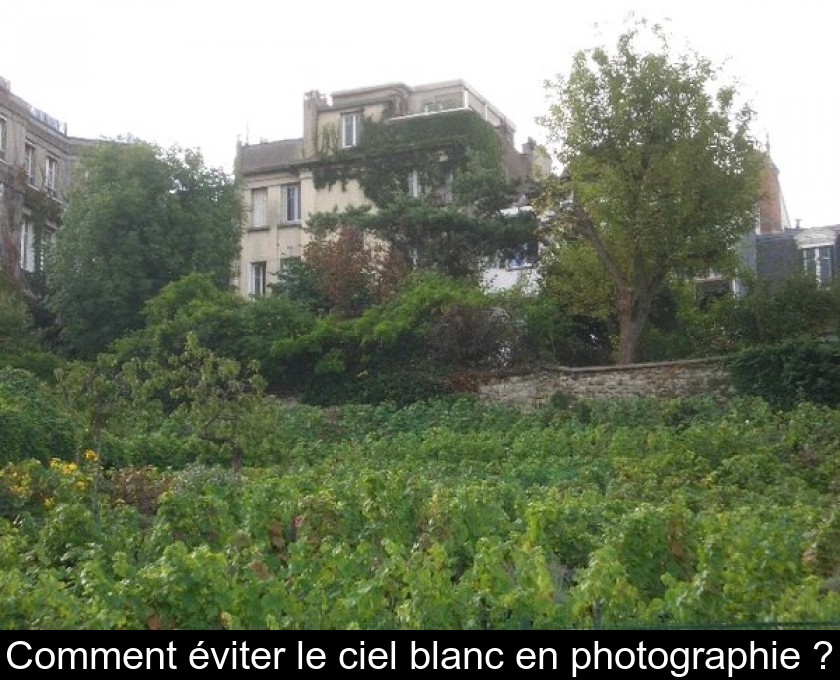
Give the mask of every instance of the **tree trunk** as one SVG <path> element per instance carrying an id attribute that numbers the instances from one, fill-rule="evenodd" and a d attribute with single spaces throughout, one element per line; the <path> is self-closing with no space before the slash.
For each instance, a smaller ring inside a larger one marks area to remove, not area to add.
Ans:
<path id="1" fill-rule="evenodd" d="M 640 294 L 629 288 L 618 291 L 619 348 L 617 360 L 618 365 L 634 363 L 637 359 L 640 340 L 647 322 L 654 294 Z"/>
<path id="2" fill-rule="evenodd" d="M 239 475 L 241 472 L 243 461 L 243 451 L 238 445 L 234 444 L 232 445 L 231 466 L 232 470 L 235 475 Z"/>

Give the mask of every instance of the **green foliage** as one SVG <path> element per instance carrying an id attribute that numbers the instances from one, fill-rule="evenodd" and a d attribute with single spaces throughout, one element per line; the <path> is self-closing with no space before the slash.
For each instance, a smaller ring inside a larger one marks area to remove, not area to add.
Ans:
<path id="1" fill-rule="evenodd" d="M 319 234 L 343 227 L 350 226 L 378 237 L 396 249 L 405 262 L 411 262 L 416 269 L 433 269 L 446 276 L 475 280 L 482 267 L 489 259 L 498 258 L 500 254 L 512 255 L 522 244 L 534 241 L 537 224 L 534 216 L 526 212 L 514 217 L 506 217 L 499 214 L 477 214 L 457 205 L 439 205 L 425 197 L 415 198 L 402 193 L 373 212 L 367 205 L 361 208 L 350 208 L 340 213 L 321 213 L 311 217 L 310 227 Z"/>
<path id="2" fill-rule="evenodd" d="M 384 206 L 407 192 L 408 178 L 412 171 L 418 171 L 421 185 L 439 190 L 443 188 L 447 176 L 465 167 L 471 154 L 485 167 L 498 167 L 502 159 L 502 147 L 500 138 L 489 124 L 473 111 L 455 110 L 432 116 L 418 117 L 402 120 L 365 121 L 358 145 L 349 149 L 329 149 L 329 153 L 323 154 L 321 163 L 315 170 L 314 177 L 316 189 L 353 179 L 358 180 L 366 196 L 377 206 Z"/>
<path id="3" fill-rule="evenodd" d="M 17 350 L 13 353 L 4 355 L 0 354 L 0 365 L 23 370 L 31 373 L 46 382 L 54 382 L 55 371 L 64 366 L 65 360 L 53 353 L 37 349 Z"/>
<path id="4" fill-rule="evenodd" d="M 524 319 L 525 334 L 522 352 L 527 359 L 554 362 L 569 366 L 606 364 L 610 362 L 612 345 L 609 330 L 610 326 L 606 321 L 587 314 L 580 315 L 574 314 L 571 307 L 564 304 L 564 299 L 543 289 L 537 296 L 525 296 L 513 302 L 513 313 Z"/>
<path id="5" fill-rule="evenodd" d="M 643 23 L 632 26 L 620 37 L 613 52 L 601 47 L 576 54 L 569 76 L 548 84 L 556 98 L 543 122 L 553 140 L 561 144 L 557 157 L 565 167 L 564 176 L 547 182 L 539 203 L 554 214 L 553 227 L 558 236 L 582 240 L 598 256 L 615 290 L 614 304 L 620 327 L 619 361 L 626 364 L 636 358 L 638 344 L 654 298 L 669 275 L 705 271 L 716 264 L 753 224 L 763 160 L 749 132 L 752 110 L 736 106 L 736 92 L 731 86 L 712 87 L 718 71 L 706 59 L 692 55 L 674 56 L 659 29 L 652 30 L 656 48 L 648 51 L 640 47 L 641 38 L 646 36 Z"/>
<path id="6" fill-rule="evenodd" d="M 728 354 L 742 349 L 791 341 L 807 342 L 817 338 L 835 336 L 840 328 L 840 287 L 832 285 L 820 287 L 812 276 L 793 276 L 773 291 L 765 284 L 748 277 L 746 294 L 739 297 L 725 291 L 711 291 L 702 285 L 690 280 L 671 279 L 661 288 L 652 305 L 649 323 L 640 341 L 639 359 L 653 361 Z"/>
<path id="7" fill-rule="evenodd" d="M 60 366 L 61 362 L 60 358 L 39 348 L 36 334 L 33 328 L 33 315 L 19 286 L 2 272 L 0 272 L 0 368 L 8 367 L 26 370 L 47 381 L 52 380 L 54 370 Z"/>
<path id="8" fill-rule="evenodd" d="M 421 269 L 430 268 L 456 278 L 475 278 L 488 259 L 511 254 L 524 244 L 535 241 L 537 222 L 531 213 L 503 218 L 502 210 L 513 205 L 518 197 L 518 186 L 504 175 L 502 140 L 489 124 L 472 111 L 454 110 L 434 115 L 400 120 L 366 121 L 358 146 L 325 154 L 315 172 L 316 187 L 356 179 L 376 210 L 368 206 L 353 206 L 341 212 L 321 213 L 310 216 L 308 227 L 320 236 L 349 226 L 376 236 L 393 248 L 404 262 Z M 415 173 L 421 196 L 412 197 L 409 188 L 409 178 Z"/>
<path id="9" fill-rule="evenodd" d="M 774 344 L 789 340 L 812 338 L 840 333 L 840 287 L 836 284 L 820 288 L 813 276 L 803 274 L 789 278 L 775 292 L 761 282 L 750 282 L 747 296 L 736 298 L 725 298 L 712 305 L 709 312 L 713 325 L 723 330 L 723 341 L 728 343 L 727 349 L 748 347 L 753 345 Z"/>
<path id="10" fill-rule="evenodd" d="M 142 326 L 142 305 L 168 283 L 193 272 L 207 273 L 221 286 L 229 283 L 234 259 L 239 250 L 239 196 L 234 182 L 220 170 L 207 168 L 198 151 L 163 150 L 148 144 L 112 144 L 99 145 L 86 156 L 71 194 L 62 230 L 47 262 L 49 290 L 48 305 L 62 327 L 62 340 L 67 351 L 82 356 L 91 356 L 127 331 Z"/>
<path id="11" fill-rule="evenodd" d="M 707 400 L 608 402 L 524 414 L 474 399 L 447 399 L 398 407 L 393 404 L 322 409 L 265 402 L 250 405 L 264 422 L 247 421 L 257 433 L 244 449 L 246 466 L 238 473 L 216 466 L 190 465 L 176 471 L 141 466 L 107 470 L 90 450 L 77 463 L 24 461 L 0 465 L 0 628 L 247 629 L 506 629 L 590 627 L 800 626 L 802 622 L 835 627 L 840 617 L 838 534 L 840 419 L 837 409 L 806 404 L 784 413 L 756 399 L 736 400 L 726 409 Z M 196 368 L 186 382 L 197 399 L 214 398 L 213 379 Z M 178 365 L 188 364 L 203 353 L 193 346 Z"/>
<path id="12" fill-rule="evenodd" d="M 247 425 L 248 418 L 261 404 L 264 382 L 253 365 L 243 366 L 234 360 L 222 357 L 201 346 L 195 334 L 188 332 L 181 352 L 165 356 L 165 361 L 133 359 L 124 363 L 117 355 L 99 355 L 95 365 L 76 364 L 59 373 L 59 388 L 66 402 L 84 424 L 86 443 L 109 453 L 115 436 L 126 438 L 130 449 L 149 450 L 144 437 L 152 437 L 159 447 L 174 454 L 172 461 L 162 461 L 157 458 L 143 457 L 142 462 L 183 464 L 191 460 L 229 461 L 237 469 L 241 464 L 243 447 L 260 433 Z M 117 452 L 113 462 L 110 455 L 103 456 L 108 463 L 126 464 L 133 459 L 124 452 Z M 201 452 L 209 450 L 209 457 Z"/>
<path id="13" fill-rule="evenodd" d="M 45 461 L 53 457 L 71 459 L 75 450 L 74 429 L 71 418 L 60 406 L 57 400 L 42 383 L 26 371 L 4 367 L 0 372 L 0 457 L 1 462 L 24 460 L 30 458 Z"/>
<path id="14" fill-rule="evenodd" d="M 5 272 L 0 272 L 0 356 L 19 351 L 27 344 L 27 339 L 30 334 L 32 325 L 32 316 L 20 292 L 10 279 L 5 276 Z"/>
<path id="15" fill-rule="evenodd" d="M 135 357 L 152 357 L 160 360 L 182 349 L 188 333 L 194 333 L 201 344 L 227 356 L 234 356 L 244 333 L 242 322 L 246 301 L 231 290 L 220 288 L 208 274 L 190 274 L 163 287 L 157 295 L 146 302 L 143 308 L 145 328 L 131 335 L 118 339 L 114 345 L 116 352 L 126 360 Z"/>
<path id="16" fill-rule="evenodd" d="M 307 402 L 332 405 L 338 398 L 361 402 L 395 399 L 398 403 L 449 393 L 446 376 L 457 370 L 494 366 L 508 361 L 514 353 L 519 333 L 516 320 L 497 306 L 494 299 L 470 284 L 429 273 L 410 277 L 389 301 L 368 309 L 355 319 L 342 319 L 334 315 L 322 317 L 307 332 L 275 341 L 272 349 L 274 362 L 263 366 L 280 376 L 276 382 L 301 389 Z"/>
<path id="17" fill-rule="evenodd" d="M 292 338 L 309 330 L 315 322 L 312 312 L 283 294 L 268 296 L 247 302 L 228 288 L 219 288 L 208 274 L 191 274 L 164 287 L 158 295 L 147 302 L 144 308 L 145 327 L 116 341 L 113 347 L 118 362 L 123 363 L 135 358 L 152 359 L 164 365 L 170 356 L 180 353 L 186 344 L 188 334 L 193 333 L 200 344 L 218 355 L 244 363 L 256 362 L 265 378 L 274 385 L 280 374 L 271 355 L 272 344 L 280 339 Z"/>
<path id="18" fill-rule="evenodd" d="M 239 341 L 239 346 L 233 357 L 244 363 L 252 361 L 258 365 L 260 374 L 266 379 L 273 390 L 279 389 L 286 366 L 278 365 L 274 353 L 274 344 L 282 340 L 304 336 L 312 330 L 316 322 L 315 316 L 306 306 L 282 294 L 274 294 L 251 302 L 241 310 L 241 326 L 243 334 Z"/>
<path id="19" fill-rule="evenodd" d="M 342 404 L 374 404 L 389 402 L 402 406 L 440 397 L 453 391 L 443 376 L 436 377 L 415 368 L 401 369 L 397 368 L 381 371 L 366 370 L 357 374 L 341 375 L 337 378 L 335 373 L 344 374 L 343 367 L 333 372 L 316 375 L 311 381 L 300 397 L 305 403 L 320 406 L 332 406 Z"/>
<path id="20" fill-rule="evenodd" d="M 840 344 L 800 341 L 792 341 L 775 346 L 751 348 L 741 351 L 730 360 L 730 370 L 734 386 L 743 394 L 759 396 L 774 406 L 788 409 L 800 402 L 806 401 L 833 406 L 840 406 Z"/>
<path id="21" fill-rule="evenodd" d="M 425 337 L 431 332 L 434 323 L 449 311 L 456 307 L 477 307 L 486 306 L 488 301 L 479 289 L 457 280 L 433 274 L 417 274 L 409 282 L 390 303 L 371 309 L 359 319 L 357 326 L 363 344 L 378 344 L 385 347 L 394 346 L 406 336 Z"/>
<path id="22" fill-rule="evenodd" d="M 330 306 L 330 301 L 320 283 L 318 273 L 310 264 L 301 259 L 291 258 L 284 262 L 284 266 L 277 275 L 277 281 L 272 287 L 273 292 L 297 303 L 314 313 L 319 313 L 328 310 Z M 265 298 L 259 298 L 258 301 Z"/>
<path id="23" fill-rule="evenodd" d="M 559 241 L 546 248 L 540 259 L 540 293 L 549 298 L 553 298 L 556 306 L 563 309 L 569 315 L 579 317 L 588 317 L 606 322 L 614 322 L 615 314 L 615 285 L 611 282 L 605 267 L 591 247 L 581 241 Z"/>

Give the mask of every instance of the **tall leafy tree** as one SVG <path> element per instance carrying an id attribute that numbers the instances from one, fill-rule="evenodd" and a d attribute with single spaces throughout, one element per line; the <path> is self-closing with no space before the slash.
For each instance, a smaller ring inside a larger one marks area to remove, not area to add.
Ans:
<path id="1" fill-rule="evenodd" d="M 718 83 L 719 69 L 697 54 L 675 55 L 661 29 L 639 23 L 628 28 L 611 51 L 604 47 L 578 52 L 568 75 L 546 84 L 554 99 L 548 114 L 541 120 L 557 147 L 556 155 L 564 167 L 563 175 L 547 182 L 540 201 L 558 235 L 584 241 L 597 254 L 613 285 L 615 309 L 619 324 L 619 363 L 633 362 L 656 295 L 670 274 L 689 275 L 712 268 L 739 238 L 754 225 L 762 157 L 749 130 L 754 111 L 738 104 L 734 86 Z M 642 49 L 643 38 L 654 48 Z"/>
<path id="2" fill-rule="evenodd" d="M 84 159 L 71 193 L 63 227 L 47 262 L 48 304 L 62 327 L 62 338 L 67 351 L 80 356 L 90 356 L 127 331 L 142 326 L 142 305 L 165 285 L 192 272 L 208 273 L 219 285 L 228 285 L 239 246 L 240 199 L 233 179 L 221 170 L 206 167 L 200 152 L 175 148 L 165 150 L 146 143 L 121 144 L 107 143 L 94 148 Z"/>

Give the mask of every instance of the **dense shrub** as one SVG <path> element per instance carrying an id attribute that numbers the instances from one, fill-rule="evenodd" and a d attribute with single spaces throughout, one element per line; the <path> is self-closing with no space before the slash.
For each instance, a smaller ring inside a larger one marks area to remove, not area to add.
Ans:
<path id="1" fill-rule="evenodd" d="M 316 404 L 363 403 L 391 400 L 401 403 L 425 399 L 449 392 L 446 376 L 465 368 L 487 368 L 506 363 L 513 354 L 520 331 L 517 320 L 498 306 L 495 300 L 474 286 L 438 275 L 428 274 L 413 275 L 387 303 L 369 308 L 356 319 L 343 319 L 335 315 L 322 316 L 306 331 L 279 339 L 272 344 L 273 359 L 263 365 L 263 371 L 270 371 L 276 382 L 302 395 L 307 402 Z"/>
<path id="2" fill-rule="evenodd" d="M 711 310 L 717 325 L 725 329 L 733 347 L 741 348 L 759 344 L 776 344 L 789 340 L 811 338 L 835 334 L 840 330 L 840 286 L 837 281 L 828 286 L 819 286 L 813 275 L 802 274 L 788 279 L 776 291 L 760 281 L 752 283 L 749 293 L 741 298 L 726 298 L 717 303 Z"/>
<path id="3" fill-rule="evenodd" d="M 733 357 L 730 362 L 730 370 L 735 387 L 743 394 L 759 396 L 774 406 L 788 409 L 800 402 L 806 401 L 833 406 L 840 406 L 840 343 L 832 342 L 795 341 L 768 347 L 756 347 L 744 350 Z"/>
<path id="4" fill-rule="evenodd" d="M 523 361 L 549 361 L 571 366 L 607 364 L 611 362 L 612 342 L 608 323 L 602 319 L 576 313 L 568 308 L 550 293 L 543 292 L 536 296 L 509 296 L 510 303 L 518 318 L 522 318 L 524 335 L 519 351 Z"/>
<path id="5" fill-rule="evenodd" d="M 32 322 L 31 315 L 20 293 L 15 290 L 10 282 L 6 280 L 5 272 L 0 271 L 0 353 L 6 353 L 25 344 L 25 339 L 31 330 Z"/>
<path id="6" fill-rule="evenodd" d="M 0 368 L 7 367 L 25 370 L 47 382 L 53 382 L 55 371 L 65 364 L 64 359 L 53 353 L 36 349 L 28 349 L 4 354 L 0 352 Z"/>
<path id="7" fill-rule="evenodd" d="M 341 404 L 374 404 L 389 402 L 402 406 L 450 394 L 453 390 L 443 377 L 436 377 L 421 370 L 412 370 L 405 368 L 381 372 L 365 371 L 359 374 L 343 374 L 339 376 L 316 376 L 302 395 L 302 400 L 306 403 L 319 406 L 331 406 Z"/>
<path id="8" fill-rule="evenodd" d="M 33 458 L 44 461 L 54 457 L 71 459 L 74 452 L 74 429 L 71 419 L 60 407 L 56 399 L 42 383 L 31 374 L 22 370 L 5 368 L 0 370 L 0 461 L 12 461 Z"/>

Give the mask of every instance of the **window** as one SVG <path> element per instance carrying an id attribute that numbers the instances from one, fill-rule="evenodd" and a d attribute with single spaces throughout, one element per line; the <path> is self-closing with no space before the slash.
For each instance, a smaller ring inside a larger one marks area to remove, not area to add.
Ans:
<path id="1" fill-rule="evenodd" d="M 802 249 L 803 265 L 806 271 L 814 275 L 817 281 L 820 285 L 824 285 L 830 282 L 834 278 L 835 270 L 835 250 L 834 246 L 829 245 Z"/>
<path id="2" fill-rule="evenodd" d="M 7 124 L 6 119 L 0 118 L 0 160 L 6 160 L 7 132 Z"/>
<path id="3" fill-rule="evenodd" d="M 413 169 L 410 173 L 408 179 L 408 192 L 410 196 L 415 198 L 420 197 L 423 192 L 423 188 L 419 176 L 418 169 Z"/>
<path id="4" fill-rule="evenodd" d="M 530 243 L 524 244 L 514 251 L 513 256 L 505 262 L 505 268 L 509 270 L 516 270 L 532 268 L 535 266 L 538 258 L 538 245 L 535 241 Z"/>
<path id="5" fill-rule="evenodd" d="M 25 217 L 21 228 L 20 245 L 20 265 L 22 270 L 29 272 L 35 272 L 35 259 L 34 232 L 32 223 Z"/>
<path id="6" fill-rule="evenodd" d="M 249 288 L 249 294 L 254 297 L 261 297 L 265 295 L 266 291 L 266 276 L 267 270 L 265 261 L 259 261 L 250 263 Z"/>
<path id="7" fill-rule="evenodd" d="M 450 204 L 454 201 L 453 190 L 453 183 L 454 179 L 453 174 L 450 170 L 447 174 L 444 180 L 443 188 L 441 194 L 441 200 L 443 204 Z"/>
<path id="8" fill-rule="evenodd" d="M 56 158 L 48 156 L 46 160 L 46 169 L 44 186 L 48 194 L 52 196 L 56 196 L 57 185 L 58 163 Z"/>
<path id="9" fill-rule="evenodd" d="M 424 102 L 424 106 L 423 107 L 424 113 L 433 113 L 461 108 L 463 104 L 460 97 L 456 95 L 453 95 Z"/>
<path id="10" fill-rule="evenodd" d="M 361 112 L 341 114 L 341 130 L 342 148 L 348 148 L 356 146 L 358 143 L 361 124 Z"/>
<path id="11" fill-rule="evenodd" d="M 267 214 L 267 188 L 261 188 L 259 189 L 253 189 L 251 193 L 252 221 L 252 228 L 256 229 L 268 227 Z"/>
<path id="12" fill-rule="evenodd" d="M 284 186 L 283 198 L 284 204 L 284 222 L 289 223 L 299 223 L 301 219 L 301 196 L 299 184 L 289 184 Z"/>
<path id="13" fill-rule="evenodd" d="M 31 184 L 35 184 L 35 149 L 33 145 L 27 143 L 25 144 L 24 165 L 26 180 Z"/>
<path id="14" fill-rule="evenodd" d="M 453 200 L 453 176 L 452 172 L 448 172 L 444 178 L 443 183 L 431 188 L 422 183 L 418 169 L 413 169 L 408 176 L 408 194 L 412 197 L 417 198 L 423 195 L 430 195 L 438 204 L 450 204 Z"/>

